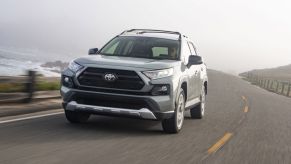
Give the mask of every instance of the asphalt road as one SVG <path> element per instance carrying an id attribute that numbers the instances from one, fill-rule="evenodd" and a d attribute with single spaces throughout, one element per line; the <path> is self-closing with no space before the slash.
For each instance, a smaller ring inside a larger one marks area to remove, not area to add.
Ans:
<path id="1" fill-rule="evenodd" d="M 98 163 L 102 164 L 139 163 L 178 163 L 214 163 L 229 164 L 240 163 L 260 163 L 264 164 L 285 163 L 291 163 L 291 99 L 265 91 L 242 80 L 237 77 L 214 71 L 209 71 L 209 94 L 207 98 L 206 117 L 201 120 L 191 120 L 188 112 L 182 131 L 178 134 L 171 135 L 163 133 L 159 122 L 98 116 L 92 116 L 87 124 L 73 125 L 67 122 L 63 114 L 59 114 L 26 120 L 4 123 L 0 123 L 0 163 L 42 164 L 49 163 Z"/>

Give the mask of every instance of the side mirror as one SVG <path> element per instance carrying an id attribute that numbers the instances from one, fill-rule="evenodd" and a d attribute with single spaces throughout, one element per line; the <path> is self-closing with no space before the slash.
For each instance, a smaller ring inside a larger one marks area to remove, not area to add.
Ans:
<path id="1" fill-rule="evenodd" d="M 92 48 L 91 50 L 90 48 L 88 54 L 91 55 L 97 54 L 98 50 L 98 48 Z"/>
<path id="2" fill-rule="evenodd" d="M 188 64 L 189 66 L 194 65 L 198 65 L 203 63 L 201 56 L 191 55 L 190 54 Z"/>

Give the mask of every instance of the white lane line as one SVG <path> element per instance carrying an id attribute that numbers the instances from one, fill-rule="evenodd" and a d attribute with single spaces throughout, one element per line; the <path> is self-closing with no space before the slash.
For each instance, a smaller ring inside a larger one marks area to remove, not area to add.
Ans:
<path id="1" fill-rule="evenodd" d="M 44 117 L 56 115 L 65 113 L 63 112 L 55 112 L 57 113 L 53 113 L 38 115 L 32 116 L 20 118 L 12 119 L 1 121 L 0 120 L 0 124 L 15 122 L 20 121 L 32 119 Z"/>

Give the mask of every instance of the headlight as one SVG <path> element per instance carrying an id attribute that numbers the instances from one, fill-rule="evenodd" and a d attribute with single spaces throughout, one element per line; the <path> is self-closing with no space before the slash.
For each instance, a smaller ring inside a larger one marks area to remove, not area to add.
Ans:
<path id="1" fill-rule="evenodd" d="M 73 61 L 71 61 L 68 67 L 68 68 L 74 72 L 77 72 L 83 68 L 84 67 L 80 65 Z"/>
<path id="2" fill-rule="evenodd" d="M 142 73 L 148 77 L 148 78 L 153 79 L 157 79 L 167 77 L 173 75 L 173 70 L 174 72 L 173 68 L 168 68 L 170 69 L 157 70 L 149 71 L 145 71 Z"/>

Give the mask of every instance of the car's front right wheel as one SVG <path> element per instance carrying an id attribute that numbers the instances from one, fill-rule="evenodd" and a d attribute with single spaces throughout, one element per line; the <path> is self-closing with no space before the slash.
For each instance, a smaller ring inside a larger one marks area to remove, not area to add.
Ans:
<path id="1" fill-rule="evenodd" d="M 163 120 L 162 123 L 163 130 L 168 133 L 177 133 L 181 130 L 184 120 L 185 102 L 185 96 L 184 91 L 185 90 L 181 89 L 179 94 L 178 97 L 178 101 L 177 101 L 174 114 L 171 118 Z"/>

